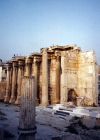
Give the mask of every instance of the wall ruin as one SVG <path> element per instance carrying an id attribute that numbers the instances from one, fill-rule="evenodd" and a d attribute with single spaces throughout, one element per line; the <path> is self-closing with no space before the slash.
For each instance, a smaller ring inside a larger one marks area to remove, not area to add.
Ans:
<path id="1" fill-rule="evenodd" d="M 82 52 L 80 48 L 75 45 L 67 45 L 65 46 L 52 46 L 48 48 L 42 48 L 39 53 L 32 53 L 28 56 L 27 57 L 23 56 L 15 56 L 9 61 L 5 64 L 7 69 L 7 82 L 6 91 L 5 102 L 8 102 L 18 104 L 20 103 L 21 89 L 21 77 L 24 76 L 35 76 L 36 84 L 36 89 L 35 93 L 36 97 L 36 105 L 40 104 L 44 106 L 49 104 L 53 104 L 58 103 L 66 104 L 68 99 L 68 93 L 70 89 L 74 90 L 77 96 L 83 96 L 85 101 L 85 105 L 97 105 L 98 103 L 98 93 L 97 84 L 98 72 L 95 53 L 96 52 L 92 51 Z"/>

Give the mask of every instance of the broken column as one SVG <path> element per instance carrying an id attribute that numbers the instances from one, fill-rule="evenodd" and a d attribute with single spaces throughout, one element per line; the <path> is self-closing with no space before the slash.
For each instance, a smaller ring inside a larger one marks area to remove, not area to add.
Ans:
<path id="1" fill-rule="evenodd" d="M 33 76 L 24 76 L 22 79 L 21 94 L 21 102 L 20 115 L 19 124 L 18 131 L 20 134 L 19 140 L 35 140 L 36 127 L 35 124 L 35 77 Z"/>
<path id="2" fill-rule="evenodd" d="M 10 73 L 11 63 L 7 63 L 6 65 L 7 71 L 7 82 L 6 93 L 5 97 L 4 102 L 8 102 L 10 97 L 9 98 L 10 94 Z"/>
<path id="3" fill-rule="evenodd" d="M 43 48 L 42 51 L 42 104 L 40 104 L 44 106 L 48 105 L 48 59 L 47 48 Z"/>

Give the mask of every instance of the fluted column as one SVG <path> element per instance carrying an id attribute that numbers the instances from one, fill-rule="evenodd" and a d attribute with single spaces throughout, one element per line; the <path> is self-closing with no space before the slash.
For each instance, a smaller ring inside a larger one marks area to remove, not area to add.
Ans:
<path id="1" fill-rule="evenodd" d="M 7 80 L 6 93 L 5 97 L 4 102 L 9 102 L 10 94 L 10 72 L 11 64 L 7 63 L 9 64 L 6 64 L 7 70 Z"/>
<path id="2" fill-rule="evenodd" d="M 56 99 L 55 103 L 60 103 L 60 59 L 59 55 L 57 56 L 56 57 L 56 78 L 55 82 L 57 83 L 55 83 L 56 87 Z"/>
<path id="3" fill-rule="evenodd" d="M 21 94 L 21 106 L 20 111 L 19 126 L 18 130 L 21 134 L 19 138 L 19 140 L 35 140 L 36 127 L 35 126 L 35 77 L 33 76 L 24 76 L 22 79 Z"/>
<path id="4" fill-rule="evenodd" d="M 38 93 L 37 94 L 38 84 L 38 63 L 36 59 L 34 57 L 34 70 L 35 82 L 35 88 L 36 86 L 35 91 L 35 96 L 36 106 L 40 105 L 39 104 Z"/>
<path id="5" fill-rule="evenodd" d="M 44 106 L 48 105 L 48 59 L 47 48 L 43 48 L 42 51 L 42 105 Z"/>
<path id="6" fill-rule="evenodd" d="M 13 64 L 13 70 L 12 83 L 12 88 L 11 97 L 9 101 L 9 103 L 15 103 L 15 98 L 16 86 L 17 82 L 16 75 L 16 70 L 17 62 L 14 61 Z"/>
<path id="7" fill-rule="evenodd" d="M 20 104 L 21 92 L 21 82 L 22 72 L 24 64 L 24 61 L 23 60 L 19 60 L 18 63 L 18 67 L 19 65 L 18 70 L 18 78 L 17 83 L 18 87 L 17 91 L 18 95 L 17 93 L 17 98 L 15 102 L 15 104 Z"/>

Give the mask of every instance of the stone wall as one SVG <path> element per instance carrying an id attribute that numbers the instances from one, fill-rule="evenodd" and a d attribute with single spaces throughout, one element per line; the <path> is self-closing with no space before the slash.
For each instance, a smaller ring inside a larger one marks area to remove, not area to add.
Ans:
<path id="1" fill-rule="evenodd" d="M 62 95 L 61 99 L 61 103 L 63 103 L 67 101 L 68 96 L 68 92 L 70 89 L 74 89 L 77 93 L 78 94 L 77 90 L 78 92 L 78 55 L 80 55 L 76 52 L 68 52 L 64 51 L 62 54 L 61 61 L 61 67 L 62 71 L 61 76 L 61 95 Z"/>
<path id="2" fill-rule="evenodd" d="M 59 103 L 66 104 L 68 100 L 69 91 L 73 90 L 77 97 L 78 96 L 83 96 L 85 100 L 85 105 L 90 105 L 97 104 L 98 93 L 97 88 L 97 79 L 98 73 L 96 59 L 94 51 L 88 51 L 83 53 L 80 48 L 75 45 L 67 45 L 65 46 L 51 46 L 48 48 L 41 48 L 40 53 L 33 53 L 26 57 L 22 56 L 14 56 L 9 62 L 8 60 L 6 64 L 7 70 L 7 87 L 5 99 L 5 102 L 7 102 L 19 104 L 21 94 L 20 93 L 21 80 L 19 80 L 21 76 L 35 76 L 36 80 L 36 92 L 35 90 L 36 98 L 36 105 L 40 104 L 44 106 L 50 104 L 55 104 Z M 11 90 L 11 94 L 10 96 L 10 92 Z"/>
<path id="3" fill-rule="evenodd" d="M 6 82 L 0 82 L 0 100 L 4 100 L 6 92 Z"/>
<path id="4" fill-rule="evenodd" d="M 85 100 L 85 105 L 97 105 L 97 101 L 98 93 L 97 86 L 98 68 L 96 62 L 96 60 L 94 51 L 90 51 L 85 53 L 79 52 L 81 53 L 73 52 L 69 52 L 67 53 L 66 51 L 62 53 L 61 62 L 62 73 L 61 76 L 61 103 L 62 103 L 66 102 L 67 98 L 67 94 L 70 89 L 74 89 L 78 97 L 79 96 L 83 96 Z"/>
<path id="5" fill-rule="evenodd" d="M 78 77 L 79 81 L 78 84 L 79 90 L 79 94 L 80 96 L 84 96 L 85 98 L 85 104 L 87 105 L 91 105 L 95 104 L 96 106 L 97 102 L 98 93 L 97 86 L 98 71 L 97 67 L 95 55 L 94 51 L 89 51 L 85 53 L 80 53 L 79 58 L 79 64 Z"/>

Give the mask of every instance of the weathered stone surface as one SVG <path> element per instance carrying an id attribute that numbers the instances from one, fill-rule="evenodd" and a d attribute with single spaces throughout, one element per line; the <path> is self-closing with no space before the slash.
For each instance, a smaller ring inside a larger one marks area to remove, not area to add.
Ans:
<path id="1" fill-rule="evenodd" d="M 84 125 L 88 128 L 94 128 L 96 125 L 96 118 L 91 117 L 87 116 L 86 115 L 83 119 L 82 117 L 82 121 L 81 119 L 83 125 Z"/>
<path id="2" fill-rule="evenodd" d="M 0 100 L 4 100 L 5 99 L 6 91 L 6 87 L 7 83 L 5 82 L 0 82 Z"/>
<path id="3" fill-rule="evenodd" d="M 19 127 L 18 129 L 19 133 L 24 134 L 28 134 L 26 135 L 21 135 L 19 136 L 19 140 L 35 140 L 36 127 L 35 126 L 35 77 L 31 76 L 24 76 L 22 79 L 21 94 L 22 95 L 21 100 L 20 116 L 19 123 Z"/>
<path id="4" fill-rule="evenodd" d="M 5 100 L 7 100 L 11 103 L 15 103 L 16 98 L 19 99 L 20 97 L 19 93 L 20 89 L 20 82 L 18 82 L 20 78 L 19 69 L 19 65 L 16 64 L 19 62 L 19 59 L 23 61 L 26 64 L 23 67 L 22 72 L 24 76 L 28 76 L 32 75 L 36 77 L 36 89 L 35 93 L 36 97 L 36 101 L 37 105 L 41 104 L 39 105 L 45 106 L 49 104 L 61 103 L 66 104 L 69 102 L 69 93 L 72 92 L 75 94 L 75 98 L 78 97 L 84 97 L 84 105 L 89 106 L 98 105 L 98 89 L 97 84 L 98 74 L 98 70 L 95 53 L 96 52 L 92 51 L 82 52 L 80 48 L 76 45 L 70 44 L 72 45 L 60 46 L 52 46 L 48 48 L 42 48 L 40 52 L 41 53 L 33 53 L 26 57 L 18 56 L 14 56 L 12 60 L 9 61 L 5 64 L 9 64 L 12 63 L 11 69 L 9 73 L 7 70 L 7 83 L 8 81 L 6 94 L 8 94 L 8 90 L 9 92 L 9 96 L 11 97 L 6 96 Z M 71 102 L 76 105 L 76 101 L 71 98 Z M 9 78 L 10 76 L 10 80 L 8 80 Z"/>
<path id="5" fill-rule="evenodd" d="M 68 133 L 63 136 L 61 136 L 61 140 L 82 140 L 80 136 L 74 134 Z"/>

